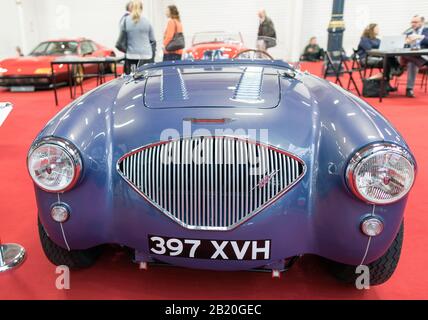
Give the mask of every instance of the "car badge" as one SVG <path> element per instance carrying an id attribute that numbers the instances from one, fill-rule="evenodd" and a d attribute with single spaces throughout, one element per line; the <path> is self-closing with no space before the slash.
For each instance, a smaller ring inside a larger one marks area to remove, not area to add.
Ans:
<path id="1" fill-rule="evenodd" d="M 259 182 L 252 190 L 253 190 L 258 187 L 258 188 L 262 189 L 263 188 L 271 181 L 273 177 L 277 175 L 277 174 L 280 170 L 279 169 L 274 171 L 269 174 L 265 175 Z"/>

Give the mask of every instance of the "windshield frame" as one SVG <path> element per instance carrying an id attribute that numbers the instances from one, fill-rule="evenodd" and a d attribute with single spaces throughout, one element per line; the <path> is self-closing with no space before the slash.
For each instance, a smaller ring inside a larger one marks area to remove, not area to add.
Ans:
<path id="1" fill-rule="evenodd" d="M 223 43 L 227 44 L 230 43 L 243 44 L 243 38 L 241 33 L 239 32 L 235 32 L 215 31 L 208 31 L 204 32 L 201 32 L 195 33 L 192 39 L 192 46 L 201 44 L 214 43 Z M 210 41 L 200 41 L 196 42 L 197 36 L 199 36 L 200 35 L 207 35 L 207 39 L 209 35 L 213 35 L 212 40 Z M 217 36 L 224 38 L 229 35 L 237 36 L 237 40 L 219 40 L 215 41 L 214 36 Z"/>

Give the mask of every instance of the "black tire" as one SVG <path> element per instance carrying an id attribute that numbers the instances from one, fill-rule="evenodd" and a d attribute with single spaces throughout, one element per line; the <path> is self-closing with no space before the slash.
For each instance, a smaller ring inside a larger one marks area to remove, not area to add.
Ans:
<path id="1" fill-rule="evenodd" d="M 402 222 L 398 233 L 393 242 L 384 255 L 379 258 L 368 265 L 370 273 L 370 285 L 379 285 L 385 283 L 393 274 L 399 262 L 403 240 L 404 230 L 404 222 Z M 353 266 L 331 261 L 329 261 L 329 268 L 333 275 L 342 282 L 354 284 L 357 278 L 360 274 L 355 273 L 357 266 Z"/>
<path id="2" fill-rule="evenodd" d="M 43 248 L 44 253 L 51 263 L 58 266 L 62 265 L 66 265 L 71 269 L 78 269 L 87 268 L 93 265 L 97 260 L 101 253 L 101 248 L 97 247 L 85 250 L 73 250 L 69 251 L 59 246 L 52 241 L 48 236 L 39 219 L 38 223 L 38 227 L 40 240 Z"/>
<path id="3" fill-rule="evenodd" d="M 107 66 L 105 70 L 106 70 L 106 73 L 114 74 L 116 70 L 116 65 L 113 63 L 109 64 L 107 64 Z"/>
<path id="4" fill-rule="evenodd" d="M 112 63 L 108 64 L 106 64 L 106 69 L 105 67 L 106 72 L 113 74 L 116 72 L 117 66 L 116 64 Z M 110 57 L 114 58 L 115 56 L 116 58 L 116 54 L 113 51 L 110 55 Z"/>

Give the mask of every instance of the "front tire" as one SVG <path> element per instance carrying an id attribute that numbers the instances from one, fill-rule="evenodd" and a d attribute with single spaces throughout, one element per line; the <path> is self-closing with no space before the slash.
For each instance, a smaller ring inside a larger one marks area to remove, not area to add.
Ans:
<path id="1" fill-rule="evenodd" d="M 59 266 L 62 265 L 68 266 L 70 269 L 76 269 L 87 268 L 93 265 L 97 260 L 101 253 L 100 247 L 97 247 L 85 250 L 73 250 L 69 251 L 61 247 L 56 244 L 50 239 L 40 221 L 38 219 L 38 225 L 39 235 L 43 250 L 46 256 L 52 264 Z"/>
<path id="2" fill-rule="evenodd" d="M 393 274 L 399 262 L 403 240 L 404 230 L 404 223 L 403 221 L 393 242 L 384 255 L 367 265 L 370 272 L 370 285 L 379 285 L 385 283 Z M 330 269 L 334 276 L 341 281 L 347 283 L 354 283 L 359 275 L 355 273 L 357 266 L 352 266 L 336 262 L 330 261 Z"/>

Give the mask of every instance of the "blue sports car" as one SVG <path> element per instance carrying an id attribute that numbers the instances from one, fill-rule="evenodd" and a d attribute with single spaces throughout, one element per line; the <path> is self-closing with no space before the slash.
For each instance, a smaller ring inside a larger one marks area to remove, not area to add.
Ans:
<path id="1" fill-rule="evenodd" d="M 79 98 L 56 115 L 37 136 L 30 149 L 27 160 L 29 172 L 34 182 L 38 209 L 40 239 L 48 259 L 55 264 L 77 268 L 88 267 L 95 262 L 104 244 L 116 244 L 131 249 L 135 261 L 143 268 L 154 262 L 186 267 L 215 270 L 265 269 L 277 275 L 304 254 L 318 255 L 328 260 L 335 275 L 347 282 L 356 281 L 356 266 L 364 265 L 369 268 L 371 285 L 384 283 L 392 274 L 398 264 L 403 238 L 403 216 L 408 195 L 416 175 L 415 160 L 404 140 L 392 125 L 370 105 L 334 84 L 295 69 L 285 62 L 267 60 L 170 61 L 142 66 L 133 74 L 111 81 Z"/>

